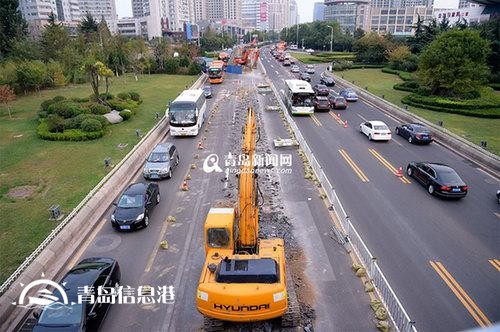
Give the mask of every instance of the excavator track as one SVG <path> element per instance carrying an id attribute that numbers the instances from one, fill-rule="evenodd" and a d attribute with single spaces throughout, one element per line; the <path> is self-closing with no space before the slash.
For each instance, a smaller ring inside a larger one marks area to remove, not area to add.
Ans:
<path id="1" fill-rule="evenodd" d="M 297 297 L 295 290 L 295 283 L 292 276 L 289 268 L 287 268 L 286 276 L 287 284 L 287 289 L 288 307 L 286 312 L 281 318 L 281 327 L 295 327 L 299 325 L 301 320 L 300 306 Z"/>
<path id="2" fill-rule="evenodd" d="M 220 320 L 212 318 L 206 317 L 204 317 L 204 321 L 203 330 L 207 332 L 213 332 L 224 331 L 224 322 Z"/>

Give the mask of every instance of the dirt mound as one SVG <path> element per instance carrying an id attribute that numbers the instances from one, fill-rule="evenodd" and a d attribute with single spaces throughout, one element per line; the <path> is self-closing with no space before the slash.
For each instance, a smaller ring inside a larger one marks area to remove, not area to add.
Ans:
<path id="1" fill-rule="evenodd" d="M 25 185 L 23 186 L 19 186 L 12 188 L 8 191 L 7 196 L 12 199 L 26 199 L 30 197 L 35 193 L 37 188 L 36 186 L 29 185 Z"/>

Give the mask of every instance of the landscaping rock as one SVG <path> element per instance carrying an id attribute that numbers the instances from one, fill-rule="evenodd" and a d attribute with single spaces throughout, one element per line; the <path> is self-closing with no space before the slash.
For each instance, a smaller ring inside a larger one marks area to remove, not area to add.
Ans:
<path id="1" fill-rule="evenodd" d="M 123 118 L 120 116 L 118 111 L 114 110 L 113 110 L 109 113 L 104 114 L 104 117 L 112 124 L 114 124 L 119 123 L 123 121 Z"/>

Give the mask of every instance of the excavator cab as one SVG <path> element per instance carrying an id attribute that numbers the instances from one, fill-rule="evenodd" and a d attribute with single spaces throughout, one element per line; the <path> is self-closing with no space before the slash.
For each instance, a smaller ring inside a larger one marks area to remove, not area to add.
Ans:
<path id="1" fill-rule="evenodd" d="M 205 252 L 207 256 L 211 248 L 220 251 L 226 251 L 232 253 L 234 249 L 234 236 L 233 232 L 235 219 L 235 208 L 211 208 L 207 216 L 204 227 L 205 241 Z"/>

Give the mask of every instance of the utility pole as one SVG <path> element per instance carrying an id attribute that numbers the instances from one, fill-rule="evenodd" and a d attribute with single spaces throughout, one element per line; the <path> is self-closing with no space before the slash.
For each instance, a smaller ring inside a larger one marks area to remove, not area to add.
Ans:
<path id="1" fill-rule="evenodd" d="M 333 50 L 333 32 L 334 28 L 332 26 L 328 26 L 331 28 L 331 33 L 330 48 L 330 52 L 334 51 Z"/>
<path id="2" fill-rule="evenodd" d="M 299 24 L 297 21 L 297 28 L 296 43 L 298 49 L 299 39 Z"/>
<path id="3" fill-rule="evenodd" d="M 302 38 L 302 49 L 304 49 L 304 38 Z"/>

